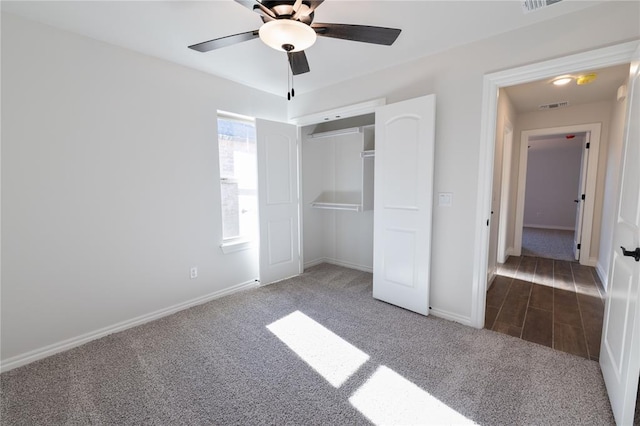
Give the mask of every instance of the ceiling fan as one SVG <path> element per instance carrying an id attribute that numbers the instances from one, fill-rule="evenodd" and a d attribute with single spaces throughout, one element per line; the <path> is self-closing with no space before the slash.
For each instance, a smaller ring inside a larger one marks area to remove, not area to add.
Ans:
<path id="1" fill-rule="evenodd" d="M 265 44 L 277 50 L 286 52 L 293 76 L 311 71 L 304 50 L 311 46 L 316 40 L 316 36 L 321 36 L 390 46 L 394 43 L 401 31 L 400 29 L 360 25 L 328 23 L 313 23 L 315 9 L 325 0 L 297 0 L 293 1 L 269 0 L 234 0 L 239 4 L 259 14 L 263 22 L 262 26 L 257 30 L 231 35 L 195 44 L 187 47 L 200 52 L 206 52 L 257 38 L 259 37 Z"/>

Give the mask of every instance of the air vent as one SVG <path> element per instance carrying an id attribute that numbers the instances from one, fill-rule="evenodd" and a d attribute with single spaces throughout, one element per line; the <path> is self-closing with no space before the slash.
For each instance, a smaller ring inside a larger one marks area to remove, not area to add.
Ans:
<path id="1" fill-rule="evenodd" d="M 569 102 L 567 101 L 561 101 L 563 102 L 559 102 L 542 105 L 539 105 L 538 109 L 541 110 L 547 110 L 560 108 L 569 106 Z"/>
<path id="2" fill-rule="evenodd" d="M 522 4 L 523 12 L 527 13 L 546 7 L 550 6 L 563 0 L 525 0 L 520 4 Z"/>

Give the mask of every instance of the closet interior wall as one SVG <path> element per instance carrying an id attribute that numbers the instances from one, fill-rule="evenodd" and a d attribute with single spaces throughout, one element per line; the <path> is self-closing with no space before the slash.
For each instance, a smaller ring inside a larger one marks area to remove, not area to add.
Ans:
<path id="1" fill-rule="evenodd" d="M 326 262 L 366 271 L 373 272 L 373 156 L 363 160 L 360 155 L 362 150 L 372 150 L 374 142 L 373 128 L 375 121 L 374 113 L 367 115 L 330 121 L 301 128 L 302 145 L 301 149 L 303 257 L 305 268 L 321 263 Z M 363 199 L 362 204 L 358 210 L 345 210 L 331 207 L 319 208 L 312 205 L 315 201 L 326 201 L 335 196 L 336 201 L 342 202 L 344 197 L 348 198 L 359 193 Z M 332 131 L 360 128 L 361 132 L 331 135 Z M 324 133 L 332 136 L 317 136 Z"/>

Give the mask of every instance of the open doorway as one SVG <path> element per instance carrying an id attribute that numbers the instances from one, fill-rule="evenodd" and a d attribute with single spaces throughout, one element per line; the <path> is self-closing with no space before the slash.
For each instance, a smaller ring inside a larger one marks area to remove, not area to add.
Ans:
<path id="1" fill-rule="evenodd" d="M 526 169 L 523 194 L 518 194 L 524 196 L 523 209 L 515 214 L 522 214 L 521 255 L 569 261 L 580 260 L 581 243 L 584 224 L 587 229 L 592 225 L 584 221 L 585 207 L 591 209 L 588 213 L 588 222 L 592 222 L 594 203 L 590 203 L 586 207 L 587 179 L 588 172 L 596 173 L 588 169 L 590 131 L 584 132 L 554 133 L 527 136 L 526 141 Z M 588 253 L 589 241 L 583 251 Z"/>
<path id="2" fill-rule="evenodd" d="M 489 297 L 486 291 L 489 285 L 487 280 L 491 214 L 493 210 L 491 172 L 494 165 L 494 149 L 497 135 L 496 124 L 500 116 L 497 107 L 502 88 L 541 79 L 550 79 L 562 73 L 571 73 L 593 67 L 613 66 L 627 63 L 640 57 L 639 44 L 635 41 L 495 73 L 485 76 L 479 165 L 476 237 L 478 242 L 474 264 L 474 275 L 472 315 L 472 324 L 478 328 L 484 325 L 489 312 L 484 308 Z M 616 124 L 610 128 L 616 132 L 609 141 L 605 171 L 605 199 L 610 198 L 603 205 L 603 218 L 600 230 L 608 236 L 600 246 L 603 250 L 598 268 L 612 286 L 615 255 L 613 244 L 613 229 L 617 219 L 619 204 L 617 200 L 623 194 L 620 176 L 621 166 L 631 160 L 625 146 L 637 147 L 638 134 L 632 114 L 627 115 L 627 107 L 631 108 L 638 103 L 627 101 L 626 89 L 631 86 L 629 99 L 637 99 L 636 86 L 638 65 L 636 61 L 629 69 L 629 74 L 634 80 L 626 79 L 633 84 L 618 91 L 611 122 Z M 615 300 L 618 307 L 627 305 L 627 315 L 621 319 L 619 315 L 612 319 L 607 315 L 602 326 L 609 335 L 613 333 L 620 338 L 614 344 L 610 339 L 605 342 L 611 348 L 601 352 L 602 360 L 600 366 L 611 365 L 609 354 L 617 356 L 619 360 L 638 359 L 627 356 L 619 342 L 625 342 L 625 347 L 637 348 L 638 339 L 632 334 L 633 322 L 637 316 L 628 306 L 638 306 L 637 293 L 611 291 L 605 296 L 608 315 L 621 309 L 611 310 Z M 612 380 L 610 374 L 604 374 L 609 397 L 617 419 L 628 418 L 634 405 L 620 405 L 626 401 L 635 401 L 637 393 L 637 379 L 639 372 L 637 363 L 632 363 L 629 370 L 624 371 L 624 382 Z M 634 142 L 629 145 L 626 140 Z"/>
<path id="3" fill-rule="evenodd" d="M 627 64 L 603 69 L 589 69 L 583 73 L 605 75 L 603 87 L 597 87 L 589 97 L 584 94 L 591 88 L 572 87 L 581 97 L 575 98 L 568 92 L 553 91 L 552 78 L 500 89 L 495 143 L 488 269 L 490 286 L 486 299 L 484 327 L 596 361 L 599 357 L 604 307 L 604 288 L 594 266 L 597 262 L 603 201 L 603 194 L 597 190 L 603 183 L 607 165 L 600 157 L 611 133 L 612 113 L 618 87 L 623 84 L 629 72 Z M 540 98 L 538 94 L 546 92 L 547 98 Z M 555 102 L 560 98 L 567 102 Z"/>

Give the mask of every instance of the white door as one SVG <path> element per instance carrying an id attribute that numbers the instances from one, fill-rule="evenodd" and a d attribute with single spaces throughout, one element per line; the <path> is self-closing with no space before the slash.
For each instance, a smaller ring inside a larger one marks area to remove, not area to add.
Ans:
<path id="1" fill-rule="evenodd" d="M 258 185 L 260 240 L 260 284 L 267 284 L 297 275 L 301 272 L 300 248 L 299 244 L 298 157 L 297 128 L 293 125 L 256 119 L 258 168 Z"/>
<path id="2" fill-rule="evenodd" d="M 586 191 L 587 171 L 589 152 L 588 148 L 590 141 L 590 132 L 587 132 L 585 138 L 581 163 L 581 167 L 578 192 L 577 197 L 574 201 L 576 202 L 576 216 L 574 234 L 574 243 L 573 247 L 575 260 L 580 260 L 580 248 L 582 236 L 582 229 L 584 210 L 584 199 L 582 198 Z"/>
<path id="3" fill-rule="evenodd" d="M 427 316 L 429 308 L 429 289 L 431 254 L 431 231 L 434 153 L 435 113 L 435 94 L 381 107 L 376 110 L 375 144 L 374 231 L 373 297 L 381 300 Z"/>
<path id="4" fill-rule="evenodd" d="M 640 276 L 640 262 L 632 257 L 623 255 L 621 246 L 630 251 L 640 250 L 640 119 L 640 47 L 635 53 L 636 60 L 632 65 L 633 73 L 628 84 L 628 104 L 620 188 L 620 195 L 614 228 L 613 243 L 615 250 L 612 255 L 608 280 L 609 286 L 605 308 L 600 358 L 600 364 L 617 425 L 630 425 L 633 421 L 640 370 L 640 298 L 639 294 Z"/>

